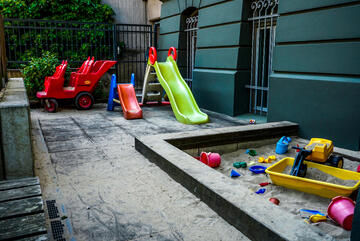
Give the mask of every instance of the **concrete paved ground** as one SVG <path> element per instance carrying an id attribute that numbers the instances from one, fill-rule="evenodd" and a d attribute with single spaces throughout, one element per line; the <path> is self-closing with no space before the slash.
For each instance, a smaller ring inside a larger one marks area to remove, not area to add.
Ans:
<path id="1" fill-rule="evenodd" d="M 164 172 L 154 164 L 150 162 L 134 149 L 134 136 L 194 130 L 201 128 L 214 128 L 246 124 L 237 119 L 214 113 L 209 113 L 211 123 L 198 126 L 185 125 L 177 122 L 169 106 L 161 107 L 143 107 L 144 119 L 127 121 L 119 111 L 107 112 L 104 105 L 99 104 L 89 111 L 78 111 L 72 108 L 65 108 L 54 114 L 45 113 L 40 109 L 31 110 L 33 145 L 35 164 L 35 173 L 40 178 L 44 200 L 56 200 L 62 216 L 68 217 L 64 220 L 67 239 L 78 240 L 248 240 L 244 235 L 222 219 L 207 206 L 178 183 L 174 181 Z"/>

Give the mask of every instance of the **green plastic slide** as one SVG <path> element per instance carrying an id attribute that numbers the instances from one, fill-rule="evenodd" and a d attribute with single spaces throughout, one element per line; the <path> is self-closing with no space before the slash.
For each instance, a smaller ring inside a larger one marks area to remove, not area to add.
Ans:
<path id="1" fill-rule="evenodd" d="M 154 67 L 159 81 L 162 86 L 166 92 L 170 101 L 170 103 L 176 118 L 180 122 L 186 124 L 198 124 L 207 123 L 209 120 L 208 115 L 202 112 L 199 108 L 196 102 L 190 89 L 182 77 L 178 69 L 177 65 L 172 56 L 169 56 L 165 62 L 155 62 L 153 66 Z"/>

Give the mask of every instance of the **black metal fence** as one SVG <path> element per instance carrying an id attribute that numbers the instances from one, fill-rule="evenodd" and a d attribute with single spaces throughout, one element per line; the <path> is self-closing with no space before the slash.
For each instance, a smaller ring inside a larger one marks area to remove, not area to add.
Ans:
<path id="1" fill-rule="evenodd" d="M 131 73 L 135 73 L 135 89 L 138 90 L 142 89 L 143 81 L 144 76 L 147 63 L 147 57 L 149 48 L 153 43 L 153 31 L 151 25 L 140 25 L 120 24 L 115 25 L 115 37 L 117 45 L 116 50 L 116 59 L 118 60 L 117 69 L 117 73 L 118 79 L 122 82 L 130 81 Z"/>
<path id="2" fill-rule="evenodd" d="M 4 26 L 3 21 L 3 17 L 0 13 L 0 89 L 4 88 L 7 81 L 8 81 L 7 74 L 7 63 L 5 43 Z"/>
<path id="3" fill-rule="evenodd" d="M 4 19 L 5 38 L 8 63 L 8 68 L 13 69 L 22 68 L 22 65 L 27 63 L 31 57 L 37 57 L 41 56 L 43 51 L 49 51 L 56 54 L 60 61 L 67 59 L 71 68 L 79 67 L 84 60 L 89 56 L 94 56 L 96 60 L 103 59 L 117 60 L 118 62 L 113 71 L 117 73 L 118 82 L 129 82 L 131 73 L 135 73 L 136 79 L 136 89 L 141 89 L 144 74 L 146 66 L 148 48 L 153 44 L 153 30 L 151 25 L 117 24 L 64 21 L 43 20 L 21 19 Z"/>

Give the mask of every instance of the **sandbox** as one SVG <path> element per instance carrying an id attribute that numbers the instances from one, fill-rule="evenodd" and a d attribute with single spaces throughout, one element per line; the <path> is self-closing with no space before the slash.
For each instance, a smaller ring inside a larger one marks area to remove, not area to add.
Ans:
<path id="1" fill-rule="evenodd" d="M 314 209 L 325 213 L 330 199 L 289 189 L 271 184 L 267 186 L 264 194 L 254 193 L 261 188 L 258 183 L 271 182 L 270 178 L 263 174 L 254 175 L 248 169 L 236 168 L 232 166 L 235 161 L 244 161 L 248 163 L 257 160 L 259 156 L 275 155 L 275 142 L 282 136 L 292 136 L 293 140 L 292 145 L 304 146 L 308 141 L 297 137 L 298 125 L 290 122 L 279 122 L 258 125 L 224 128 L 142 137 L 135 139 L 135 146 L 137 150 L 168 173 L 171 177 L 180 183 L 203 201 L 227 221 L 253 240 L 348 240 L 351 234 L 330 221 L 326 223 L 306 224 L 299 214 L 299 208 Z M 222 160 L 220 167 L 212 169 L 195 159 L 202 151 L 209 152 L 217 152 L 221 154 Z M 295 157 L 295 150 L 291 150 L 283 155 L 276 155 L 277 160 L 271 164 L 261 163 L 255 163 L 265 166 L 269 166 L 287 156 Z M 345 158 L 344 168 L 350 170 L 356 170 L 358 162 Z M 245 153 L 248 148 L 255 149 L 259 155 L 252 157 Z M 235 179 L 230 177 L 230 173 L 233 168 L 242 175 Z M 279 207 L 268 201 L 271 196 L 280 199 Z M 315 172 L 314 178 L 325 178 Z"/>

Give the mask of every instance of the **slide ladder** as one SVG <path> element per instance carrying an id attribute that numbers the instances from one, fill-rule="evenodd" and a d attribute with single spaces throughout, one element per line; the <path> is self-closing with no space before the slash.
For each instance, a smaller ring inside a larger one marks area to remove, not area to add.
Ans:
<path id="1" fill-rule="evenodd" d="M 149 65 L 147 65 L 145 73 L 143 86 L 141 104 L 144 105 L 148 103 L 149 102 L 158 102 L 159 104 L 162 102 L 162 98 L 164 93 L 164 91 L 162 87 L 157 78 L 155 70 L 153 66 Z"/>

